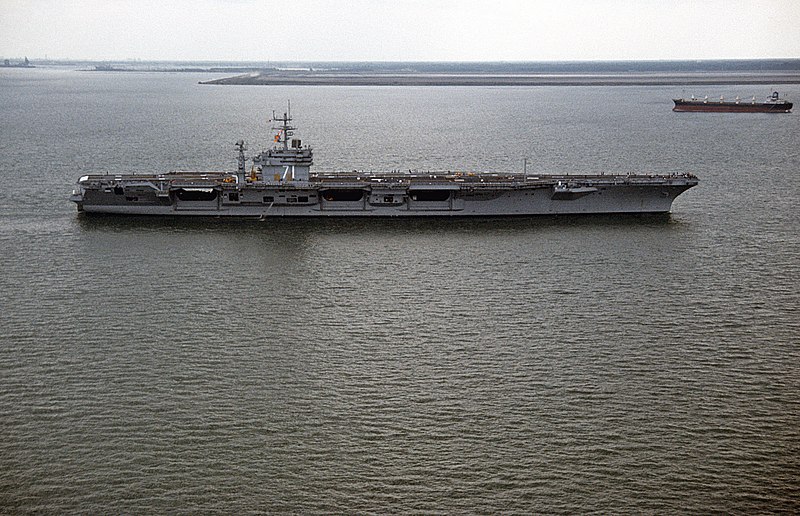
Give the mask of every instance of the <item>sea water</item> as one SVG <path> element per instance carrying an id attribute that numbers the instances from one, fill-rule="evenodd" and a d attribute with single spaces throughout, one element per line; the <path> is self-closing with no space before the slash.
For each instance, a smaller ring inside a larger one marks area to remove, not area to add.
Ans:
<path id="1" fill-rule="evenodd" d="M 204 74 L 85 72 L 46 68 L 0 70 L 0 512 L 117 513 L 178 512 L 639 513 L 796 511 L 800 509 L 800 235 L 800 117 L 796 114 L 673 113 L 671 98 L 686 95 L 767 96 L 773 86 L 630 87 L 250 87 L 198 85 Z M 430 170 L 556 173 L 696 173 L 701 184 L 676 198 L 671 217 L 610 216 L 457 220 L 190 220 L 82 217 L 67 199 L 75 181 L 84 173 L 235 169 L 237 139 L 246 139 L 250 155 L 269 146 L 272 111 L 283 114 L 290 99 L 297 137 L 314 147 L 316 170 Z M 800 86 L 780 90 L 800 101 Z"/>

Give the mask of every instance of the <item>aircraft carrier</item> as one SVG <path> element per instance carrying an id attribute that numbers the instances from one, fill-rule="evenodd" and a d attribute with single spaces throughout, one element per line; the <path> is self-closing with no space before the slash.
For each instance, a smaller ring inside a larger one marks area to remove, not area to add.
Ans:
<path id="1" fill-rule="evenodd" d="M 238 217 L 266 218 L 271 217 L 397 217 L 498 216 L 633 213 L 670 213 L 675 197 L 699 183 L 697 177 L 690 173 L 649 175 L 645 174 L 544 175 L 453 172 L 329 173 L 312 172 L 313 150 L 294 137 L 291 115 L 284 113 L 276 122 L 273 147 L 248 159 L 244 142 L 237 142 L 238 168 L 230 172 L 173 172 L 150 174 L 127 174 L 111 173 L 87 175 L 80 178 L 70 198 L 81 212 L 88 214 Z"/>

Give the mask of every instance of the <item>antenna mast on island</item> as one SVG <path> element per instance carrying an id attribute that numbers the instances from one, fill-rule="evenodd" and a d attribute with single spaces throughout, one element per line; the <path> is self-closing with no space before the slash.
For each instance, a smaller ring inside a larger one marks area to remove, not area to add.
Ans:
<path id="1" fill-rule="evenodd" d="M 282 118 L 277 118 L 274 109 L 272 118 L 269 122 L 282 122 L 281 126 L 273 126 L 272 130 L 278 130 L 279 132 L 276 142 L 283 144 L 283 149 L 288 150 L 288 144 L 290 136 L 292 136 L 296 127 L 290 126 L 289 123 L 292 119 L 291 116 L 291 110 L 290 101 L 287 101 L 288 108 L 286 113 L 284 113 Z"/>

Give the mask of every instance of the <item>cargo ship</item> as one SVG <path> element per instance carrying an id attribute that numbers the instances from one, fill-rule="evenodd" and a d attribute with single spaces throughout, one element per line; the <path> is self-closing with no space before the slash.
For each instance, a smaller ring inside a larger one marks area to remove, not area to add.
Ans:
<path id="1" fill-rule="evenodd" d="M 242 140 L 237 141 L 238 165 L 234 172 L 172 172 L 148 174 L 128 174 L 112 172 L 82 176 L 69 199 L 76 203 L 78 211 L 87 214 L 182 216 L 244 217 L 264 219 L 272 217 L 427 217 L 637 213 L 669 213 L 675 197 L 698 184 L 698 178 L 690 173 L 654 174 L 533 175 L 525 173 L 483 173 L 450 171 L 432 172 L 312 172 L 313 149 L 293 137 L 295 129 L 287 112 L 277 119 L 273 114 L 274 146 L 250 158 L 245 155 L 246 146 Z"/>
<path id="2" fill-rule="evenodd" d="M 691 99 L 672 99 L 675 105 L 672 111 L 681 112 L 733 112 L 778 113 L 790 113 L 793 106 L 793 103 L 779 97 L 778 92 L 775 92 L 763 102 L 757 102 L 754 95 L 751 100 L 741 100 L 738 96 L 732 101 L 724 101 L 724 97 L 720 97 L 719 101 L 713 100 L 709 100 L 707 96 L 703 99 L 697 99 L 693 95 Z"/>

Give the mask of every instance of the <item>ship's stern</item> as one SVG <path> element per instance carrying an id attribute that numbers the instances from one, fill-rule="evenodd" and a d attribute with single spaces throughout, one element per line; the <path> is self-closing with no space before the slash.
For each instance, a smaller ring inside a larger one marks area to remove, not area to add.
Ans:
<path id="1" fill-rule="evenodd" d="M 83 182 L 88 180 L 90 178 L 87 176 L 82 176 L 77 183 L 70 196 L 69 200 L 76 203 L 78 212 L 82 212 L 83 210 L 85 189 L 82 184 Z"/>

